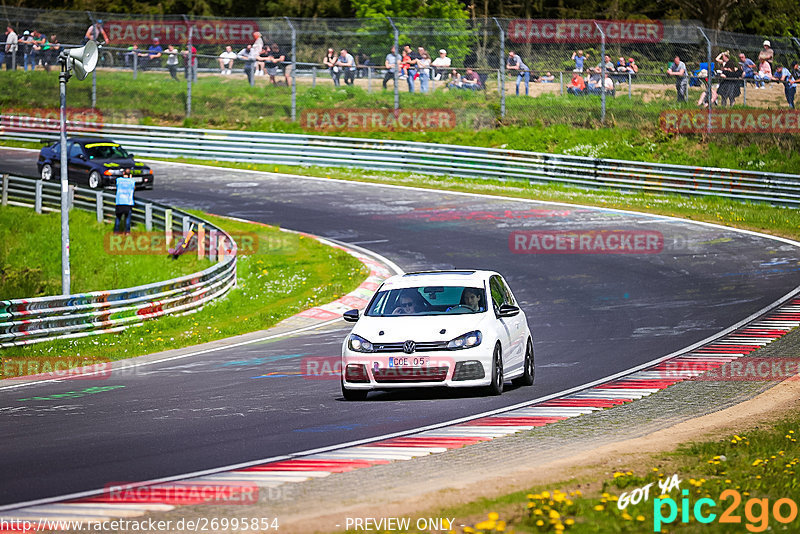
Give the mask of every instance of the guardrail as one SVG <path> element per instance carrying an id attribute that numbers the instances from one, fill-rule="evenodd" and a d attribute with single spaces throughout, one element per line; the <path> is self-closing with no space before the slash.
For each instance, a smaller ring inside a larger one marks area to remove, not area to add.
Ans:
<path id="1" fill-rule="evenodd" d="M 207 257 L 216 263 L 203 271 L 165 281 L 130 288 L 66 295 L 0 301 L 0 348 L 24 345 L 59 338 L 73 338 L 118 331 L 164 315 L 190 312 L 223 295 L 236 284 L 237 246 L 232 237 L 223 230 L 200 218 L 154 201 L 136 202 L 132 217 L 132 221 L 144 224 L 147 230 L 160 229 L 178 242 L 193 224 L 197 227 L 197 253 L 199 257 Z M 60 210 L 60 184 L 3 174 L 1 182 L 3 204 L 32 207 L 38 212 Z M 115 204 L 114 194 L 71 186 L 71 206 L 97 212 L 97 221 L 103 221 L 107 213 L 113 216 Z"/>
<path id="2" fill-rule="evenodd" d="M 328 166 L 351 167 L 382 171 L 397 171 L 489 179 L 526 181 L 530 183 L 553 183 L 590 188 L 611 188 L 617 190 L 712 196 L 796 206 L 800 205 L 800 175 L 629 161 L 488 148 L 389 140 L 240 131 L 189 129 L 134 125 L 70 122 L 69 129 L 72 134 L 89 134 L 110 137 L 143 157 L 180 158 L 308 166 Z M 0 138 L 33 141 L 58 138 L 58 120 L 0 115 Z"/>

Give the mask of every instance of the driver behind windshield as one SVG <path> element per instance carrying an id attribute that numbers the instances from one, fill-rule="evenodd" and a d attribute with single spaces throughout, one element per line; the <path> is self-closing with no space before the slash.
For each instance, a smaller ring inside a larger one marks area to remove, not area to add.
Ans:
<path id="1" fill-rule="evenodd" d="M 403 292 L 397 300 L 397 306 L 392 313 L 394 315 L 403 315 L 419 313 L 421 311 L 414 294 L 415 292 Z"/>
<path id="2" fill-rule="evenodd" d="M 470 308 L 474 312 L 481 311 L 480 300 L 480 295 L 478 290 L 474 288 L 465 288 L 462 294 L 461 301 L 460 305 Z"/>

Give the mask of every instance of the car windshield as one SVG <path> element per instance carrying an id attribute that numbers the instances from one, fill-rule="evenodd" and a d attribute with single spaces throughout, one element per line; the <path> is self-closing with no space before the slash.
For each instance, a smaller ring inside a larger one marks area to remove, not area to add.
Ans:
<path id="1" fill-rule="evenodd" d="M 364 315 L 375 317 L 410 315 L 420 316 L 466 314 L 482 313 L 486 311 L 486 297 L 484 288 L 460 286 L 426 286 L 379 291 Z"/>
<path id="2" fill-rule="evenodd" d="M 84 146 L 86 150 L 89 159 L 127 159 L 131 157 L 124 148 L 115 143 L 91 143 Z"/>

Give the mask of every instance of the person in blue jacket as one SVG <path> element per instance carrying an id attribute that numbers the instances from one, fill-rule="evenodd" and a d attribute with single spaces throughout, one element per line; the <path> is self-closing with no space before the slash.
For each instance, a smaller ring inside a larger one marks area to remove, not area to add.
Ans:
<path id="1" fill-rule="evenodd" d="M 134 199 L 135 181 L 132 175 L 132 169 L 128 168 L 123 171 L 123 175 L 117 178 L 116 183 L 116 199 L 115 214 L 116 218 L 114 228 L 114 233 L 121 233 L 123 222 L 124 219 L 124 233 L 130 233 L 132 208 L 134 204 Z"/>

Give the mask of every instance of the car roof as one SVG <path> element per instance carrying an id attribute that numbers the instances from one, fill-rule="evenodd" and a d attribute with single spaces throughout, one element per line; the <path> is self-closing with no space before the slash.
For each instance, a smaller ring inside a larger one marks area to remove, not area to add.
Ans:
<path id="1" fill-rule="evenodd" d="M 76 142 L 83 145 L 94 143 L 110 143 L 119 144 L 114 141 L 110 139 L 105 138 L 93 137 L 74 137 L 67 140 L 71 142 Z"/>
<path id="2" fill-rule="evenodd" d="M 487 278 L 498 273 L 484 270 L 436 270 L 434 271 L 427 271 L 411 272 L 391 277 L 384 282 L 383 289 L 405 288 L 410 287 L 433 286 L 463 286 L 482 287 Z"/>

